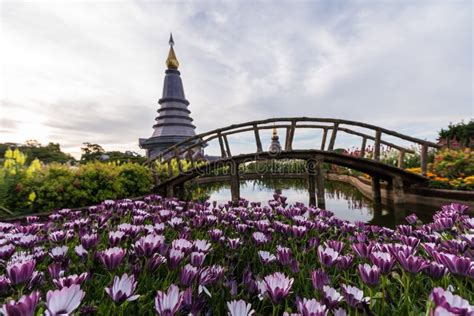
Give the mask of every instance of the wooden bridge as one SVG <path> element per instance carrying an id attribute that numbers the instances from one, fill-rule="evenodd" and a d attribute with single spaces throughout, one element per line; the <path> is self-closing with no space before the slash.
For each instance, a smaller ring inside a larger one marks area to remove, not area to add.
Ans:
<path id="1" fill-rule="evenodd" d="M 404 203 L 404 190 L 409 186 L 422 186 L 428 181 L 426 177 L 428 152 L 429 148 L 440 148 L 438 144 L 419 139 L 377 126 L 355 121 L 326 118 L 291 117 L 289 118 L 275 118 L 232 125 L 196 135 L 165 150 L 159 156 L 147 161 L 155 175 L 155 191 L 171 196 L 183 189 L 185 182 L 209 172 L 225 166 L 230 167 L 230 180 L 232 200 L 236 202 L 240 198 L 239 183 L 239 165 L 247 162 L 274 159 L 301 159 L 306 161 L 308 177 L 308 187 L 311 203 L 315 201 L 315 191 L 323 193 L 324 181 L 321 163 L 328 163 L 346 167 L 363 172 L 371 176 L 374 199 L 380 200 L 380 180 L 386 180 L 395 203 Z M 263 149 L 260 131 L 274 128 L 287 130 L 281 152 L 270 152 Z M 232 135 L 247 133 L 254 133 L 255 151 L 234 156 L 228 139 Z M 342 133 L 353 135 L 361 139 L 360 152 L 357 156 L 335 151 L 336 138 Z M 192 154 L 196 149 L 214 142 L 218 142 L 221 154 L 218 158 L 210 161 L 197 163 Z M 299 131 L 309 129 L 322 131 L 322 137 L 315 137 L 312 148 L 304 149 L 293 149 L 294 139 Z M 416 174 L 403 169 L 404 154 L 415 153 L 414 148 L 419 149 L 421 160 L 420 165 L 422 174 Z M 398 150 L 398 165 L 394 166 L 381 162 L 380 158 L 382 145 Z M 160 182 L 156 174 L 156 160 L 168 164 L 169 178 Z M 171 164 L 174 158 L 178 162 L 178 175 L 173 174 Z M 365 152 L 367 141 L 373 141 L 373 150 L 370 154 Z M 191 169 L 183 170 L 182 159 L 188 160 L 191 164 Z M 398 142 L 403 142 L 409 145 L 401 146 Z"/>

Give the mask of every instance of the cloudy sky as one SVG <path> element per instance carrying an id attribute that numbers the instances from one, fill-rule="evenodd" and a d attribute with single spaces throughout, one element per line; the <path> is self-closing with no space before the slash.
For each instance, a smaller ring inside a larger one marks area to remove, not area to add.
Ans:
<path id="1" fill-rule="evenodd" d="M 64 150 L 78 155 L 83 142 L 100 143 L 108 150 L 138 150 L 138 137 L 150 137 L 162 88 L 168 45 L 169 31 L 173 31 L 182 77 L 198 133 L 229 124 L 278 116 L 303 116 L 345 118 L 379 125 L 421 138 L 435 140 L 438 129 L 450 123 L 473 118 L 473 5 L 471 1 L 313 1 L 269 2 L 233 1 L 220 2 L 204 1 L 187 2 L 129 1 L 23 1 L 0 1 L 1 28 L 0 57 L 0 142 L 22 142 L 34 138 L 42 143 L 59 142 Z"/>

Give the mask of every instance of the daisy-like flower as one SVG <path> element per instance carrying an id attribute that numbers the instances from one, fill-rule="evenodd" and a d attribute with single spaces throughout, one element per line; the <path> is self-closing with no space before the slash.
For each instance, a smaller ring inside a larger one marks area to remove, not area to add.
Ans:
<path id="1" fill-rule="evenodd" d="M 275 261 L 276 260 L 276 256 L 267 251 L 258 251 L 258 254 L 263 264 L 267 265 Z"/>
<path id="2" fill-rule="evenodd" d="M 418 218 L 416 214 L 412 213 L 412 214 L 408 216 L 405 218 L 407 222 L 411 225 L 417 224 L 416 223 L 418 220 Z"/>
<path id="3" fill-rule="evenodd" d="M 434 256 L 435 260 L 444 265 L 448 268 L 451 273 L 456 274 L 462 276 L 467 276 L 474 265 L 474 262 L 470 258 L 458 256 L 452 254 L 440 252 L 434 252 Z"/>
<path id="4" fill-rule="evenodd" d="M 292 256 L 292 252 L 290 248 L 285 247 L 278 245 L 277 248 L 277 258 L 281 265 L 289 265 L 291 262 Z"/>
<path id="5" fill-rule="evenodd" d="M 110 231 L 108 235 L 109 239 L 110 246 L 118 246 L 121 241 L 126 237 L 126 233 L 124 231 L 118 230 L 116 231 Z"/>
<path id="6" fill-rule="evenodd" d="M 254 241 L 257 245 L 261 245 L 266 244 L 269 240 L 267 236 L 264 233 L 260 232 L 254 232 L 252 235 Z"/>
<path id="7" fill-rule="evenodd" d="M 183 294 L 176 285 L 173 284 L 169 287 L 167 292 L 162 291 L 158 291 L 155 300 L 155 308 L 159 316 L 172 316 L 176 314 L 179 310 L 183 301 Z"/>
<path id="8" fill-rule="evenodd" d="M 206 253 L 200 252 L 192 252 L 190 256 L 190 263 L 194 266 L 198 267 L 202 266 L 207 255 Z"/>
<path id="9" fill-rule="evenodd" d="M 351 306 L 355 308 L 357 308 L 364 304 L 366 304 L 370 301 L 370 297 L 364 297 L 364 295 L 363 291 L 356 287 L 348 285 L 342 284 L 341 289 L 346 302 Z"/>
<path id="10" fill-rule="evenodd" d="M 223 232 L 221 230 L 217 229 L 211 229 L 213 230 L 209 230 L 208 232 L 211 238 L 211 240 L 216 241 L 217 241 L 223 236 Z"/>
<path id="11" fill-rule="evenodd" d="M 151 234 L 140 238 L 139 240 L 135 242 L 134 247 L 135 251 L 139 256 L 143 256 L 148 258 L 152 256 L 153 256 L 153 254 L 157 252 L 164 242 L 165 241 L 164 236 Z"/>
<path id="12" fill-rule="evenodd" d="M 266 291 L 273 302 L 276 304 L 280 303 L 281 301 L 289 295 L 294 279 L 286 276 L 280 272 L 275 272 L 274 274 L 266 276 L 264 279 L 264 283 Z"/>
<path id="13" fill-rule="evenodd" d="M 379 284 L 380 280 L 380 269 L 375 265 L 371 266 L 368 264 L 359 264 L 358 268 L 359 274 L 361 277 L 362 281 L 368 285 L 374 286 L 375 285 Z"/>
<path id="14" fill-rule="evenodd" d="M 6 268 L 7 274 L 12 284 L 18 284 L 23 283 L 30 280 L 33 274 L 37 262 L 33 259 L 28 259 L 30 260 L 12 262 L 7 264 Z"/>
<path id="15" fill-rule="evenodd" d="M 194 280 L 198 273 L 198 268 L 193 266 L 189 264 L 186 264 L 182 269 L 180 273 L 180 281 L 182 285 L 186 286 L 190 286 Z"/>
<path id="16" fill-rule="evenodd" d="M 430 295 L 430 298 L 434 303 L 437 308 L 440 307 L 449 313 L 439 314 L 440 315 L 470 315 L 474 314 L 474 306 L 470 304 L 467 300 L 457 295 L 455 295 L 451 292 L 440 287 L 435 287 Z"/>
<path id="17" fill-rule="evenodd" d="M 148 259 L 146 265 L 146 269 L 151 272 L 157 271 L 156 270 L 157 268 L 167 261 L 166 258 L 158 254 L 154 254 L 152 258 Z"/>
<path id="18" fill-rule="evenodd" d="M 245 300 L 241 300 L 237 301 L 235 300 L 233 301 L 227 302 L 228 312 L 228 316 L 250 316 L 254 314 L 255 312 L 252 308 L 251 304 L 244 301 Z"/>
<path id="19" fill-rule="evenodd" d="M 329 278 L 327 274 L 323 270 L 319 269 L 311 272 L 311 280 L 314 288 L 318 290 L 322 290 L 324 286 L 329 284 Z"/>
<path id="20" fill-rule="evenodd" d="M 211 249 L 211 244 L 206 240 L 195 240 L 194 243 L 194 248 L 196 251 L 206 253 L 210 251 Z"/>
<path id="21" fill-rule="evenodd" d="M 325 285 L 324 287 L 323 285 L 323 292 L 324 296 L 323 300 L 326 305 L 329 309 L 334 310 L 339 304 L 339 303 L 343 298 L 340 293 L 333 288 L 329 286 Z"/>
<path id="22" fill-rule="evenodd" d="M 60 289 L 64 287 L 68 287 L 74 284 L 80 285 L 86 280 L 88 276 L 88 272 L 85 272 L 79 275 L 76 274 L 65 277 L 61 277 L 59 278 L 53 279 L 53 283 L 57 286 L 56 287 Z"/>
<path id="23" fill-rule="evenodd" d="M 78 257 L 79 256 L 81 258 L 85 258 L 87 256 L 88 252 L 82 245 L 79 245 L 74 247 L 74 251 Z"/>
<path id="24" fill-rule="evenodd" d="M 363 258 L 367 258 L 371 252 L 373 247 L 372 245 L 368 245 L 364 243 L 356 243 L 351 245 L 352 250 L 355 252 L 358 257 Z"/>
<path id="25" fill-rule="evenodd" d="M 4 275 L 0 275 L 0 294 L 1 294 L 7 291 L 9 288 L 11 284 L 11 281 Z"/>
<path id="26" fill-rule="evenodd" d="M 68 248 L 67 246 L 59 246 L 51 249 L 49 254 L 51 258 L 55 261 L 63 261 L 65 258 L 67 254 Z"/>
<path id="27" fill-rule="evenodd" d="M 52 232 L 48 235 L 48 239 L 52 241 L 57 243 L 61 242 L 65 239 L 66 235 L 64 231 L 60 230 Z"/>
<path id="28" fill-rule="evenodd" d="M 15 251 L 15 246 L 11 245 L 12 244 L 8 244 L 0 247 L 0 259 L 5 260 L 6 260 L 12 256 Z"/>
<path id="29" fill-rule="evenodd" d="M 182 251 L 186 253 L 189 253 L 191 250 L 193 246 L 193 243 L 186 239 L 183 238 L 179 239 L 173 240 L 171 245 L 173 249 L 181 250 Z"/>
<path id="30" fill-rule="evenodd" d="M 99 254 L 100 257 L 99 257 L 103 264 L 110 270 L 115 270 L 120 264 L 124 257 L 126 253 L 127 252 L 123 249 L 119 247 L 112 247 L 114 248 L 109 248 Z"/>
<path id="31" fill-rule="evenodd" d="M 297 302 L 297 306 L 298 310 L 302 315 L 303 316 L 325 316 L 327 315 L 326 306 L 315 299 L 309 299 L 303 298 L 302 300 L 298 299 Z"/>
<path id="32" fill-rule="evenodd" d="M 91 234 L 85 234 L 80 237 L 80 242 L 83 247 L 87 250 L 89 250 L 97 245 L 98 241 L 99 241 L 98 237 L 99 236 L 95 233 Z"/>
<path id="33" fill-rule="evenodd" d="M 137 299 L 140 295 L 133 295 L 136 288 L 137 284 L 133 275 L 129 276 L 125 272 L 121 277 L 115 276 L 113 283 L 111 286 L 105 288 L 105 290 L 114 302 L 120 305 L 125 301 L 133 301 Z"/>
<path id="34" fill-rule="evenodd" d="M 370 258 L 373 264 L 375 264 L 380 270 L 382 274 L 388 274 L 391 270 L 393 267 L 395 263 L 395 259 L 390 253 L 386 252 L 377 251 L 373 251 L 370 255 Z"/>
<path id="35" fill-rule="evenodd" d="M 432 278 L 435 279 L 439 279 L 443 277 L 447 272 L 447 268 L 443 265 L 433 261 L 434 262 L 430 262 L 428 267 L 423 271 Z"/>
<path id="36" fill-rule="evenodd" d="M 229 238 L 227 242 L 227 243 L 229 247 L 230 248 L 235 250 L 236 249 L 241 245 L 242 245 L 240 238 Z"/>
<path id="37" fill-rule="evenodd" d="M 333 266 L 336 262 L 337 258 L 339 257 L 339 253 L 332 248 L 328 247 L 324 248 L 322 245 L 318 246 L 318 256 L 320 261 L 323 266 L 329 267 Z"/>
<path id="38" fill-rule="evenodd" d="M 60 290 L 51 291 L 51 290 L 47 292 L 47 298 L 46 307 L 47 309 L 45 313 L 46 316 L 65 315 L 71 314 L 75 310 L 78 308 L 81 302 L 85 295 L 85 291 L 81 290 L 80 285 L 74 284 L 69 287 L 65 287 Z"/>
<path id="39" fill-rule="evenodd" d="M 405 256 L 401 250 L 398 254 L 398 260 L 401 266 L 407 271 L 414 274 L 418 273 L 428 267 L 429 265 L 425 259 L 421 257 L 411 255 L 407 256 Z"/>
<path id="40" fill-rule="evenodd" d="M 169 253 L 168 257 L 168 261 L 167 261 L 170 268 L 173 269 L 177 268 L 183 259 L 185 255 L 186 254 L 182 251 L 181 250 L 172 248 Z"/>
<path id="41" fill-rule="evenodd" d="M 5 304 L 3 306 L 1 310 L 2 314 L 8 316 L 12 315 L 13 316 L 19 315 L 22 316 L 33 316 L 37 305 L 40 300 L 40 295 L 39 291 L 35 291 L 29 295 L 25 295 L 21 297 L 18 301 L 11 300 Z"/>

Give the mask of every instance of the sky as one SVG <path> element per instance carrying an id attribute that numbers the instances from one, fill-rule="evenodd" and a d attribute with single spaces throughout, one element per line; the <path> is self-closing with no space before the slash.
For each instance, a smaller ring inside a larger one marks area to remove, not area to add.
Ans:
<path id="1" fill-rule="evenodd" d="M 219 1 L 176 2 L 172 1 L 0 1 L 0 142 L 20 142 L 36 138 L 40 143 L 59 142 L 63 150 L 78 156 L 83 142 L 99 143 L 107 150 L 131 150 L 143 153 L 138 146 L 138 138 L 150 137 L 162 91 L 169 34 L 172 30 L 186 95 L 198 133 L 231 124 L 274 117 L 295 116 L 326 117 L 363 121 L 424 139 L 435 140 L 439 130 L 452 122 L 467 121 L 474 116 L 473 89 L 473 3 L 469 1 Z M 253 145 L 245 137 L 234 141 L 242 148 Z"/>

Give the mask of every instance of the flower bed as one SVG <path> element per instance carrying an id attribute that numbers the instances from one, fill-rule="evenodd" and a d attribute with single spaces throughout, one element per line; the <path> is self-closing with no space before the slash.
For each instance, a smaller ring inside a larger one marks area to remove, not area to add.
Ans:
<path id="1" fill-rule="evenodd" d="M 420 314 L 447 315 L 474 315 L 474 260 L 474 219 L 465 215 L 466 207 L 455 204 L 446 206 L 434 215 L 432 223 L 422 225 L 414 215 L 407 217 L 407 225 L 399 225 L 395 230 L 358 223 L 353 224 L 335 218 L 331 212 L 298 204 L 286 207 L 284 196 L 275 195 L 268 206 L 242 201 L 238 207 L 226 205 L 186 203 L 153 195 L 141 201 L 107 201 L 82 213 L 65 209 L 50 215 L 46 221 L 30 215 L 24 224 L 0 223 L 0 257 L 1 261 L 0 298 L 5 303 L 1 309 L 5 315 L 49 315 L 79 313 L 83 315 L 154 315 L 196 314 L 265 315 L 341 315 L 363 313 L 371 315 L 416 315 Z"/>
<path id="2" fill-rule="evenodd" d="M 464 177 L 460 177 L 452 179 L 436 174 L 432 172 L 427 172 L 426 176 L 430 179 L 428 186 L 432 188 L 448 189 L 465 190 L 474 190 L 474 175 Z M 408 171 L 416 173 L 421 174 L 421 168 L 417 167 L 418 168 L 413 168 L 405 169 Z"/>

